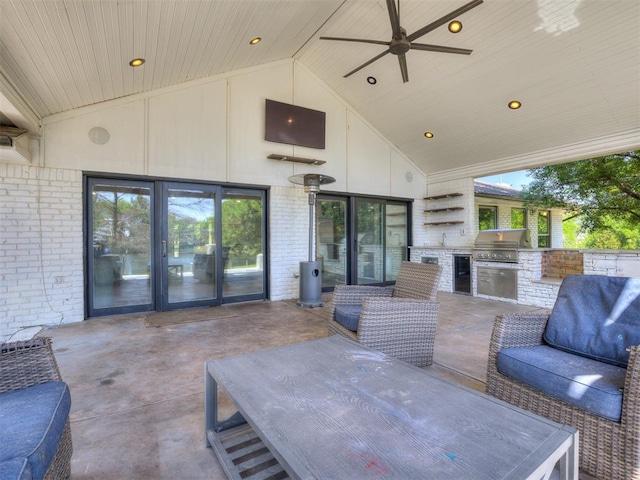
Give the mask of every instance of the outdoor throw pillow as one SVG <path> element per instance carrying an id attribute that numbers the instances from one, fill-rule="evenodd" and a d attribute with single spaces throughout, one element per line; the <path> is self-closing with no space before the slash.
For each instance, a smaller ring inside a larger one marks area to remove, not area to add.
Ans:
<path id="1" fill-rule="evenodd" d="M 544 340 L 550 345 L 563 350 L 597 360 L 623 367 L 627 366 L 629 355 L 627 348 L 634 345 L 640 345 L 640 278 L 610 277 L 598 275 L 571 275 L 564 278 L 544 334 Z"/>

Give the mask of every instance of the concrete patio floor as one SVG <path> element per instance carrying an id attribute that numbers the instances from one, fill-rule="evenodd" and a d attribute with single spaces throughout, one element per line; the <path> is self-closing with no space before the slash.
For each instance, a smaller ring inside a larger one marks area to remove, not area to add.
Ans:
<path id="1" fill-rule="evenodd" d="M 204 362 L 209 359 L 234 355 L 327 336 L 326 320 L 330 295 L 326 295 L 324 308 L 298 308 L 294 301 L 262 302 L 216 307 L 217 319 L 157 327 L 147 327 L 144 314 L 97 318 L 78 323 L 46 329 L 43 334 L 53 337 L 56 355 L 64 380 L 70 385 L 72 396 L 71 424 L 74 450 L 72 461 L 72 479 L 221 479 L 226 478 L 213 452 L 204 445 Z M 441 292 L 437 295 L 440 304 L 433 365 L 426 368 L 440 375 L 481 391 L 485 388 L 488 347 L 494 318 L 499 313 L 539 311 L 543 309 Z"/>

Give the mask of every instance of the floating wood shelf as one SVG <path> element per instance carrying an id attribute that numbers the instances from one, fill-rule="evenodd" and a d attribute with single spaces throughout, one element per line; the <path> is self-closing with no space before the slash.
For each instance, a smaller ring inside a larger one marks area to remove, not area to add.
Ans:
<path id="1" fill-rule="evenodd" d="M 443 221 L 441 222 L 427 222 L 423 224 L 426 225 L 432 225 L 430 226 L 439 225 L 453 225 L 462 224 L 465 222 L 463 221 Z"/>
<path id="2" fill-rule="evenodd" d="M 291 162 L 307 164 L 312 165 L 321 165 L 327 162 L 323 160 L 312 159 L 292 156 L 277 154 L 270 154 L 266 158 L 281 161 L 287 161 Z"/>
<path id="3" fill-rule="evenodd" d="M 424 197 L 425 200 L 436 200 L 448 198 L 463 196 L 463 194 L 461 193 L 449 193 L 451 194 L 435 195 L 437 196 Z"/>
<path id="4" fill-rule="evenodd" d="M 443 208 L 429 209 L 423 211 L 426 213 L 443 212 L 464 210 L 464 207 L 449 207 L 445 208 Z"/>

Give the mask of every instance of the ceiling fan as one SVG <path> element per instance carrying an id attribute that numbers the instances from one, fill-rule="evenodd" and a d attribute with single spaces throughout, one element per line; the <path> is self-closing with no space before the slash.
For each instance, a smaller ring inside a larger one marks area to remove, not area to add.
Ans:
<path id="1" fill-rule="evenodd" d="M 336 37 L 320 37 L 321 40 L 345 41 L 385 45 L 388 49 L 346 74 L 344 78 L 348 77 L 381 58 L 389 53 L 397 55 L 404 84 L 408 81 L 408 71 L 405 53 L 410 50 L 417 50 L 470 55 L 472 50 L 428 44 L 414 43 L 414 41 L 427 33 L 448 22 L 453 20 L 460 15 L 483 3 L 483 0 L 474 0 L 407 36 L 406 30 L 400 26 L 399 9 L 399 0 L 397 9 L 394 0 L 386 0 L 392 31 L 392 38 L 389 42 L 374 40 Z"/>

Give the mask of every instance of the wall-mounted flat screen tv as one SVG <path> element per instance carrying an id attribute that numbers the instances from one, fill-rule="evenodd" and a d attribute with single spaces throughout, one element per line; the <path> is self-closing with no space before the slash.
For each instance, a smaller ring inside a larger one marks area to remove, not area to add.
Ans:
<path id="1" fill-rule="evenodd" d="M 319 111 L 266 99 L 265 132 L 265 140 L 275 142 L 320 149 L 325 149 L 326 113 Z"/>

